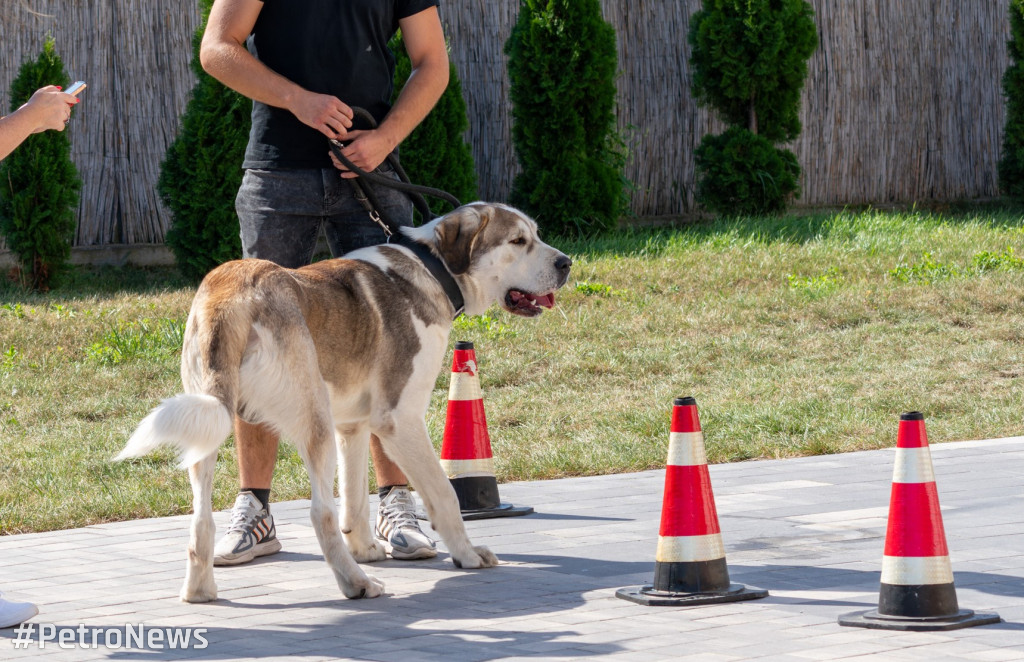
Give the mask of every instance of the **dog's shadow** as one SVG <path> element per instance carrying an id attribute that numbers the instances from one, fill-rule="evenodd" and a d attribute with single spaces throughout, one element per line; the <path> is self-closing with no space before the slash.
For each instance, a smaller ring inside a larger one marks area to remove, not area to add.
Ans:
<path id="1" fill-rule="evenodd" d="M 406 587 L 370 600 L 345 600 L 331 581 L 323 587 L 324 599 L 281 602 L 271 594 L 231 599 L 231 589 L 222 590 L 223 598 L 198 608 L 204 614 L 195 620 L 216 623 L 203 634 L 210 644 L 205 649 L 188 651 L 188 660 L 227 660 L 239 658 L 280 658 L 286 654 L 342 656 L 346 659 L 371 659 L 405 650 L 411 659 L 442 656 L 447 659 L 499 659 L 507 657 L 578 658 L 623 653 L 623 647 L 614 642 L 587 642 L 587 632 L 546 619 L 553 613 L 573 609 L 587 602 L 583 594 L 601 583 L 588 582 L 579 590 L 568 590 L 557 596 L 537 596 L 537 585 L 555 585 L 549 573 L 587 573 L 587 559 L 538 555 L 505 554 L 498 568 L 453 571 L 449 554 L 441 551 L 435 559 L 415 562 L 415 572 L 426 580 L 438 569 L 448 575 L 417 591 Z M 251 567 L 277 562 L 323 564 L 323 558 L 318 554 L 283 552 L 252 562 Z M 122 651 L 111 654 L 108 659 L 132 660 L 181 658 L 181 651 Z M 409 572 L 410 562 L 390 560 L 360 566 L 387 581 L 388 571 Z M 273 629 L 250 626 L 230 627 L 225 623 L 267 622 L 267 615 L 284 614 L 283 618 L 273 621 Z M 632 572 L 651 564 L 620 564 L 615 572 Z M 219 618 L 220 609 L 243 612 L 238 618 Z M 614 569 L 599 562 L 590 569 L 608 573 Z"/>
<path id="2" fill-rule="evenodd" d="M 449 554 L 442 552 L 434 559 L 415 562 L 388 560 L 360 567 L 387 580 L 391 570 L 404 574 L 412 568 L 427 581 L 435 571 L 443 570 L 446 576 L 419 590 L 410 590 L 408 586 L 371 600 L 346 600 L 327 573 L 324 585 L 303 594 L 323 594 L 323 599 L 284 601 L 277 599 L 278 590 L 268 587 L 253 595 L 242 580 L 236 589 L 222 587 L 220 600 L 191 607 L 196 617 L 184 619 L 180 614 L 165 626 L 155 619 L 146 619 L 146 631 L 191 629 L 193 639 L 197 630 L 205 641 L 201 648 L 155 650 L 123 648 L 107 651 L 106 660 L 191 660 L 278 659 L 291 655 L 353 659 L 378 659 L 404 652 L 412 659 L 499 659 L 507 657 L 578 658 L 622 653 L 624 648 L 614 642 L 590 642 L 585 631 L 545 619 L 550 613 L 574 609 L 585 602 L 583 590 L 569 590 L 554 598 L 535 594 L 537 585 L 552 584 L 551 571 L 568 572 L 580 562 L 577 558 L 506 554 L 506 563 L 494 569 L 453 571 Z M 283 552 L 255 560 L 247 566 L 265 576 L 272 573 L 272 563 L 311 563 L 322 569 L 323 557 L 316 553 Z M 90 637 L 110 636 L 94 632 L 120 630 L 119 642 L 128 641 L 124 620 L 107 624 L 90 623 Z M 50 635 L 57 638 L 66 629 L 75 641 L 77 625 L 57 623 Z M 15 630 L 0 630 L 0 638 L 14 638 Z M 98 649 L 104 649 L 104 640 L 97 638 Z"/>

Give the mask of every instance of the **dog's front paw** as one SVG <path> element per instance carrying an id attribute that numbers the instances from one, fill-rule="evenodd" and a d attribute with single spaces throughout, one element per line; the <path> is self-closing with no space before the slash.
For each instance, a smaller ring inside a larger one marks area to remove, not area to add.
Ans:
<path id="1" fill-rule="evenodd" d="M 457 567 L 467 569 L 473 569 L 493 567 L 499 564 L 499 560 L 494 553 L 484 546 L 477 546 L 472 548 L 472 553 L 458 558 L 453 555 L 453 562 Z"/>
<path id="2" fill-rule="evenodd" d="M 388 556 L 383 545 L 377 541 L 371 539 L 368 544 L 354 544 L 350 541 L 348 544 L 350 552 L 357 563 L 371 563 L 385 560 Z"/>
<path id="3" fill-rule="evenodd" d="M 373 598 L 380 596 L 384 591 L 384 583 L 372 575 L 365 575 L 358 577 L 354 581 L 342 584 L 341 588 L 346 598 L 352 599 Z"/>
<path id="4" fill-rule="evenodd" d="M 217 600 L 217 586 L 212 580 L 199 585 L 191 587 L 187 581 L 183 586 L 180 595 L 181 602 L 194 603 L 202 603 L 211 602 Z"/>

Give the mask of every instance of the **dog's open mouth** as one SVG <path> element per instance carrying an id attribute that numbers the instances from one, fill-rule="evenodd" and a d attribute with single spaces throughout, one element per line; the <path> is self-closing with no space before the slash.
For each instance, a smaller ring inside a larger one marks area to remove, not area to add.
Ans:
<path id="1" fill-rule="evenodd" d="M 533 317 L 541 314 L 543 308 L 553 308 L 555 300 L 553 292 L 541 295 L 533 294 L 514 289 L 512 289 L 505 295 L 504 304 L 505 309 L 514 314 L 522 316 Z"/>

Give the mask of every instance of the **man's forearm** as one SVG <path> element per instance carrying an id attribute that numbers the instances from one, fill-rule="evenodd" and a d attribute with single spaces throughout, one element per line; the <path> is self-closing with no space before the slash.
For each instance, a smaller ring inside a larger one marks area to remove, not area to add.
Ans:
<path id="1" fill-rule="evenodd" d="M 301 88 L 272 70 L 253 56 L 241 45 L 232 43 L 218 42 L 209 43 L 204 39 L 201 51 L 201 63 L 205 71 L 228 87 L 251 99 L 276 107 L 290 109 Z"/>
<path id="2" fill-rule="evenodd" d="M 449 76 L 449 64 L 446 57 L 425 62 L 413 70 L 394 105 L 381 125 L 379 129 L 396 146 L 400 143 L 418 126 L 434 107 L 447 87 Z"/>
<path id="3" fill-rule="evenodd" d="M 319 131 L 329 138 L 342 138 L 351 124 L 351 110 L 341 101 L 332 96 L 310 92 L 272 70 L 250 54 L 244 46 L 229 39 L 205 38 L 200 52 L 202 66 L 212 76 L 230 88 L 254 100 L 289 111 L 305 124 Z"/>

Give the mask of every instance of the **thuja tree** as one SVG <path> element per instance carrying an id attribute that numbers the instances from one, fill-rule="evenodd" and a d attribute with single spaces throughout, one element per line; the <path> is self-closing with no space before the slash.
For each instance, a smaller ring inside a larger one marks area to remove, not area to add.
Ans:
<path id="1" fill-rule="evenodd" d="M 698 102 L 714 109 L 724 121 L 734 126 L 720 136 L 705 136 L 696 152 L 698 203 L 718 213 L 763 213 L 784 210 L 790 195 L 798 195 L 799 166 L 793 153 L 776 145 L 793 140 L 800 132 L 800 97 L 807 74 L 807 60 L 818 45 L 812 7 L 804 0 L 704 0 L 701 9 L 692 16 L 689 40 L 691 47 L 692 90 Z"/>
<path id="2" fill-rule="evenodd" d="M 477 178 L 471 150 L 464 137 L 468 122 L 462 88 L 454 64 L 450 64 L 449 84 L 434 108 L 402 143 L 400 149 L 401 164 L 413 183 L 436 188 L 446 191 L 465 203 L 475 200 L 477 195 Z M 400 34 L 389 45 L 396 57 L 394 97 L 396 100 L 411 72 L 411 63 Z M 435 214 L 451 209 L 448 203 L 427 196 L 427 201 Z"/>
<path id="3" fill-rule="evenodd" d="M 1010 39 L 1007 43 L 1010 63 L 1002 78 L 1003 92 L 1006 102 L 1006 117 L 1001 157 L 999 164 L 999 177 L 1000 187 L 1004 193 L 1019 199 L 1024 199 L 1024 0 L 1010 0 Z"/>
<path id="4" fill-rule="evenodd" d="M 601 16 L 600 0 L 522 0 L 518 19 L 505 46 L 508 62 L 513 124 L 513 144 L 522 170 L 514 179 L 511 202 L 534 215 L 542 227 L 559 234 L 574 235 L 594 233 L 615 227 L 626 202 L 622 143 L 615 129 L 615 110 L 617 57 L 614 28 Z"/>
<path id="5" fill-rule="evenodd" d="M 174 252 L 179 269 L 188 277 L 199 280 L 216 265 L 242 256 L 238 222 L 234 202 L 243 174 L 241 169 L 251 121 L 251 101 L 221 84 L 202 69 L 199 59 L 199 46 L 213 0 L 199 0 L 204 19 L 193 37 L 193 53 L 191 65 L 198 78 L 183 116 L 181 132 L 167 150 L 158 182 L 159 195 L 172 214 L 172 223 L 164 241 Z"/>
<path id="6" fill-rule="evenodd" d="M 75 229 L 75 209 L 78 205 L 81 182 L 76 168 L 70 158 L 70 140 L 66 131 L 47 131 L 29 136 L 19 147 L 0 164 L 0 230 L 8 246 L 18 257 L 21 267 L 21 280 L 35 289 L 45 290 L 67 265 Z M 11 87 L 12 111 L 24 104 L 37 89 L 49 85 L 67 86 L 68 80 L 61 58 L 57 55 L 53 38 L 48 38 L 38 58 L 23 64 Z"/>

